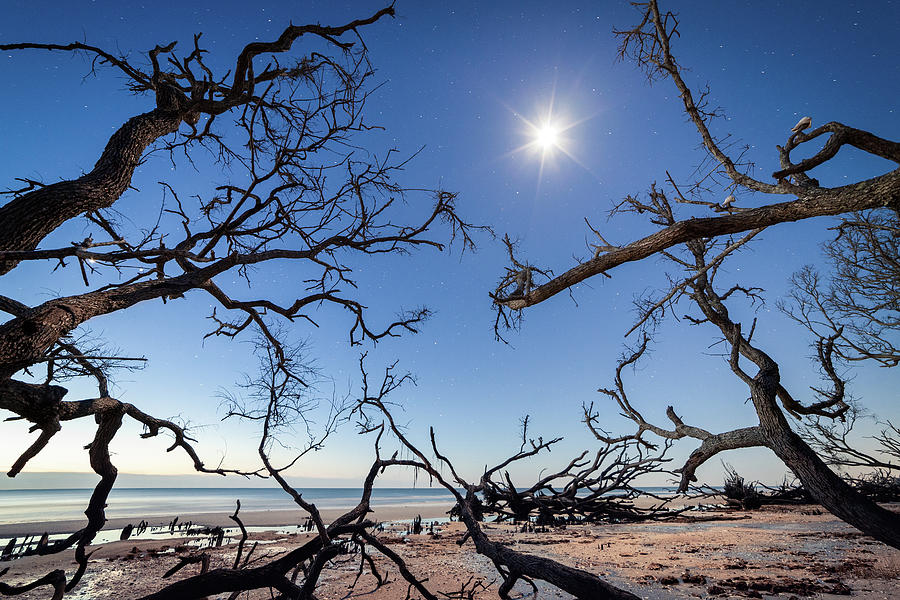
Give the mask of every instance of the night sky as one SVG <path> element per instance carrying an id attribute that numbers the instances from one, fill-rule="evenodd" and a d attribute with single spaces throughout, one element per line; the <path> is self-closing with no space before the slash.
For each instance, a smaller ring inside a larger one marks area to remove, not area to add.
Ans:
<path id="1" fill-rule="evenodd" d="M 606 212 L 625 195 L 642 193 L 669 173 L 687 183 L 705 156 L 671 80 L 652 83 L 633 63 L 617 61 L 613 28 L 631 28 L 640 16 L 627 2 L 397 2 L 397 15 L 360 30 L 376 72 L 365 121 L 385 127 L 356 140 L 377 156 L 394 147 L 402 158 L 418 153 L 397 178 L 406 187 L 458 192 L 461 216 L 519 240 L 521 257 L 559 274 L 590 255 L 585 217 L 613 243 L 624 244 L 653 230 L 641 219 L 606 220 Z M 617 268 L 610 279 L 596 278 L 527 311 L 521 331 L 507 333 L 508 345 L 495 340 L 489 296 L 507 263 L 501 241 L 480 234 L 478 253 L 419 249 L 406 256 L 351 261 L 370 323 L 387 323 L 399 309 L 426 305 L 436 312 L 419 333 L 364 346 L 373 374 L 395 360 L 419 382 L 394 394 L 413 438 L 423 442 L 434 424 L 443 450 L 472 475 L 517 448 L 518 420 L 530 413 L 535 435 L 567 437 L 557 450 L 515 471 L 521 483 L 540 468 L 564 465 L 575 452 L 595 447 L 580 420 L 582 403 L 596 402 L 608 416 L 607 429 L 629 433 L 633 428 L 596 389 L 610 386 L 633 317 L 632 298 L 666 283 L 664 262 L 654 259 Z M 662 3 L 680 14 L 680 34 L 672 48 L 695 92 L 709 83 L 712 103 L 726 115 L 711 125 L 715 133 L 747 145 L 759 179 L 777 168 L 776 144 L 783 144 L 799 117 L 811 115 L 814 127 L 832 119 L 895 140 L 900 139 L 900 66 L 895 39 L 900 23 L 900 6 L 892 2 Z M 206 462 L 248 466 L 255 451 L 253 424 L 220 423 L 222 393 L 255 367 L 247 338 L 202 340 L 209 327 L 209 297 L 196 291 L 166 305 L 155 301 L 88 323 L 126 354 L 150 358 L 146 370 L 118 375 L 114 395 L 160 417 L 180 416 L 194 424 Z M 130 117 L 153 108 L 151 96 L 132 96 L 114 70 L 100 66 L 91 77 L 89 60 L 66 53 L 19 51 L 0 55 L 2 79 L 0 187 L 14 187 L 16 176 L 55 182 L 90 170 L 111 133 Z M 147 49 L 176 40 L 185 51 L 197 31 L 222 73 L 246 42 L 275 39 L 288 22 L 338 24 L 369 15 L 382 6 L 371 2 L 193 2 L 165 8 L 133 2 L 14 2 L 6 3 L 0 36 L 4 43 L 85 41 L 145 63 Z M 632 402 L 650 419 L 662 424 L 667 404 L 688 422 L 716 432 L 756 423 L 746 388 L 729 370 L 712 329 L 672 320 L 661 328 L 651 356 L 626 375 Z M 726 266 L 729 278 L 767 289 L 754 340 L 781 364 L 783 381 L 803 401 L 818 378 L 807 339 L 775 306 L 794 270 L 822 262 L 818 247 L 836 221 L 820 219 L 771 228 Z M 163 199 L 161 179 L 171 183 L 183 197 L 207 195 L 230 176 L 200 160 L 198 170 L 155 153 L 137 170 L 132 189 L 114 206 L 139 228 L 155 222 Z M 320 396 L 357 392 L 359 348 L 348 347 L 349 315 L 325 306 L 313 314 L 321 327 L 293 326 L 291 338 L 307 341 L 309 356 L 323 375 Z M 372 460 L 371 439 L 358 437 L 351 425 L 293 473 L 302 483 L 352 485 Z M 52 273 L 55 263 L 31 263 L 0 278 L 0 293 L 31 304 L 85 290 L 77 266 Z M 141 440 L 133 423 L 118 434 L 114 459 L 122 473 L 190 473 L 187 456 L 165 452 L 166 440 Z M 29 471 L 88 471 L 87 453 L 81 451 L 95 425 L 69 422 Z M 851 390 L 874 415 L 898 419 L 898 372 L 874 368 L 856 369 Z M 894 166 L 851 149 L 812 174 L 833 187 L 888 171 Z M 300 265 L 276 264 L 253 273 L 253 293 L 286 300 L 305 277 Z M 784 469 L 767 450 L 721 454 L 749 479 L 780 480 Z M 3 424 L 4 466 L 28 443 L 25 424 Z M 43 241 L 41 248 L 64 247 L 94 230 L 75 220 Z M 559 147 L 543 152 L 531 142 L 548 117 L 560 131 Z M 431 207 L 429 195 L 413 192 L 401 215 L 419 219 Z M 87 382 L 69 385 L 69 400 L 97 395 Z M 698 474 L 718 484 L 722 468 L 714 458 Z M 777 199 L 738 193 L 738 206 L 757 206 Z M 684 458 L 699 442 L 685 439 L 672 454 Z M 248 293 L 237 280 L 221 282 L 237 294 Z M 388 480 L 404 482 L 410 477 L 397 472 Z"/>

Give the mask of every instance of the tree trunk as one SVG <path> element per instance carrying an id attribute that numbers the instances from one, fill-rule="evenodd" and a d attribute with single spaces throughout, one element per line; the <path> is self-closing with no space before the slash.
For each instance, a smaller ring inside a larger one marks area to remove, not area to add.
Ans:
<path id="1" fill-rule="evenodd" d="M 777 367 L 759 371 L 750 390 L 752 397 L 768 446 L 796 475 L 813 498 L 831 513 L 863 532 L 895 548 L 900 549 L 900 514 L 885 509 L 855 490 L 826 465 L 810 447 L 793 431 L 776 402 L 776 393 L 779 377 Z"/>

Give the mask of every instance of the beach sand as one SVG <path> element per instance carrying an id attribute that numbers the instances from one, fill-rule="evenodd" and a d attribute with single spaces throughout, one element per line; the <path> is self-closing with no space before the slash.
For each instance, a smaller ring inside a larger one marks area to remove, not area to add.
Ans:
<path id="1" fill-rule="evenodd" d="M 827 599 L 841 597 L 886 600 L 900 597 L 900 552 L 863 535 L 816 506 L 768 507 L 753 512 L 727 511 L 698 513 L 702 517 L 721 516 L 723 520 L 607 525 L 578 525 L 552 529 L 545 533 L 523 533 L 509 524 L 485 524 L 487 534 L 519 551 L 544 556 L 593 573 L 644 598 L 706 598 L 811 597 Z M 197 551 L 182 540 L 118 541 L 100 546 L 91 558 L 89 571 L 71 598 L 128 600 L 162 588 L 161 575 L 178 562 L 177 558 Z M 405 524 L 390 525 L 379 537 L 404 559 L 412 572 L 427 580 L 430 590 L 447 593 L 459 590 L 464 582 L 482 580 L 488 588 L 472 596 L 473 600 L 497 598 L 498 577 L 489 561 L 473 552 L 471 542 L 458 546 L 463 530 L 458 522 L 441 525 L 437 535 L 405 535 Z M 368 600 L 403 600 L 408 588 L 395 567 L 376 554 L 380 570 L 388 572 L 390 583 L 376 590 L 376 579 L 368 573 L 361 576 L 354 590 L 349 590 L 359 567 L 359 555 L 339 556 L 324 573 L 316 596 L 322 600 L 357 598 Z M 11 570 L 2 580 L 6 583 L 26 582 L 54 568 L 74 569 L 70 554 L 42 557 L 30 557 L 3 564 Z M 311 535 L 294 529 L 251 533 L 249 544 L 260 542 L 254 556 L 272 558 L 308 540 Z M 425 521 L 444 516 L 447 506 L 380 508 L 375 520 L 400 520 L 422 514 Z M 297 523 L 297 511 L 285 524 L 282 511 L 243 514 L 248 525 L 281 525 Z M 212 568 L 231 566 L 237 546 L 233 543 L 209 550 Z M 538 583 L 539 599 L 572 598 L 545 584 Z M 518 583 L 511 597 L 532 598 L 530 585 Z M 188 565 L 171 580 L 196 574 L 198 565 Z M 45 588 L 19 597 L 47 598 L 49 589 Z M 217 514 L 208 524 L 230 524 L 226 514 Z M 268 591 L 259 591 L 250 598 L 270 598 Z M 200 514 L 181 518 L 201 523 Z"/>

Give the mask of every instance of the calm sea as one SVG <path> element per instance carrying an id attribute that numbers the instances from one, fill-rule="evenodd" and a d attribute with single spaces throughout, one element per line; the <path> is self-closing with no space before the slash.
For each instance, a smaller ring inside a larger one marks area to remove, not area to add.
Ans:
<path id="1" fill-rule="evenodd" d="M 114 488 L 110 495 L 106 512 L 107 518 L 140 518 L 152 516 L 172 516 L 203 512 L 233 512 L 236 499 L 241 499 L 242 511 L 281 510 L 298 508 L 281 489 L 267 488 Z M 92 489 L 41 489 L 37 490 L 0 490 L 0 524 L 81 519 Z M 372 506 L 380 506 L 453 502 L 452 495 L 442 488 L 378 488 L 373 491 Z M 315 503 L 318 508 L 349 508 L 358 504 L 362 489 L 357 488 L 306 488 L 303 493 L 304 499 Z"/>
<path id="2" fill-rule="evenodd" d="M 273 488 L 114 488 L 110 495 L 106 513 L 107 518 L 141 518 L 155 516 L 169 517 L 204 512 L 233 512 L 236 499 L 241 499 L 242 511 L 288 510 L 297 508 L 289 496 L 279 489 Z M 5 524 L 82 519 L 92 489 L 28 489 L 22 490 L 0 490 L 0 525 Z M 442 488 L 375 488 L 372 497 L 372 506 L 382 506 L 437 503 L 444 504 L 454 502 L 451 494 Z M 314 503 L 319 508 L 349 508 L 358 504 L 362 489 L 358 488 L 304 488 L 303 498 Z M 646 487 L 645 491 L 660 494 L 674 493 L 674 487 Z"/>

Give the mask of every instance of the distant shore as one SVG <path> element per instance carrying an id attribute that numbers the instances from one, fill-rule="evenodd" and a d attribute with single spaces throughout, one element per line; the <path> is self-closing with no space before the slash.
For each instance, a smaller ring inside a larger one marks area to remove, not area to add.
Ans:
<path id="1" fill-rule="evenodd" d="M 103 530 L 117 530 L 144 520 L 153 525 L 167 525 L 177 516 L 180 523 L 191 522 L 198 525 L 209 526 L 236 527 L 235 522 L 229 518 L 232 512 L 200 512 L 176 515 L 136 516 L 128 518 L 109 518 Z M 411 504 L 376 506 L 368 518 L 376 522 L 396 521 L 412 519 L 419 515 L 425 520 L 446 518 L 453 503 L 409 503 Z M 37 521 L 5 524 L 0 524 L 0 538 L 18 537 L 31 535 L 72 533 L 85 525 L 86 519 L 74 520 Z M 247 527 L 291 527 L 303 523 L 307 515 L 300 508 L 288 510 L 242 511 L 238 515 Z M 319 510 L 326 523 L 347 512 L 350 508 L 328 508 Z"/>

